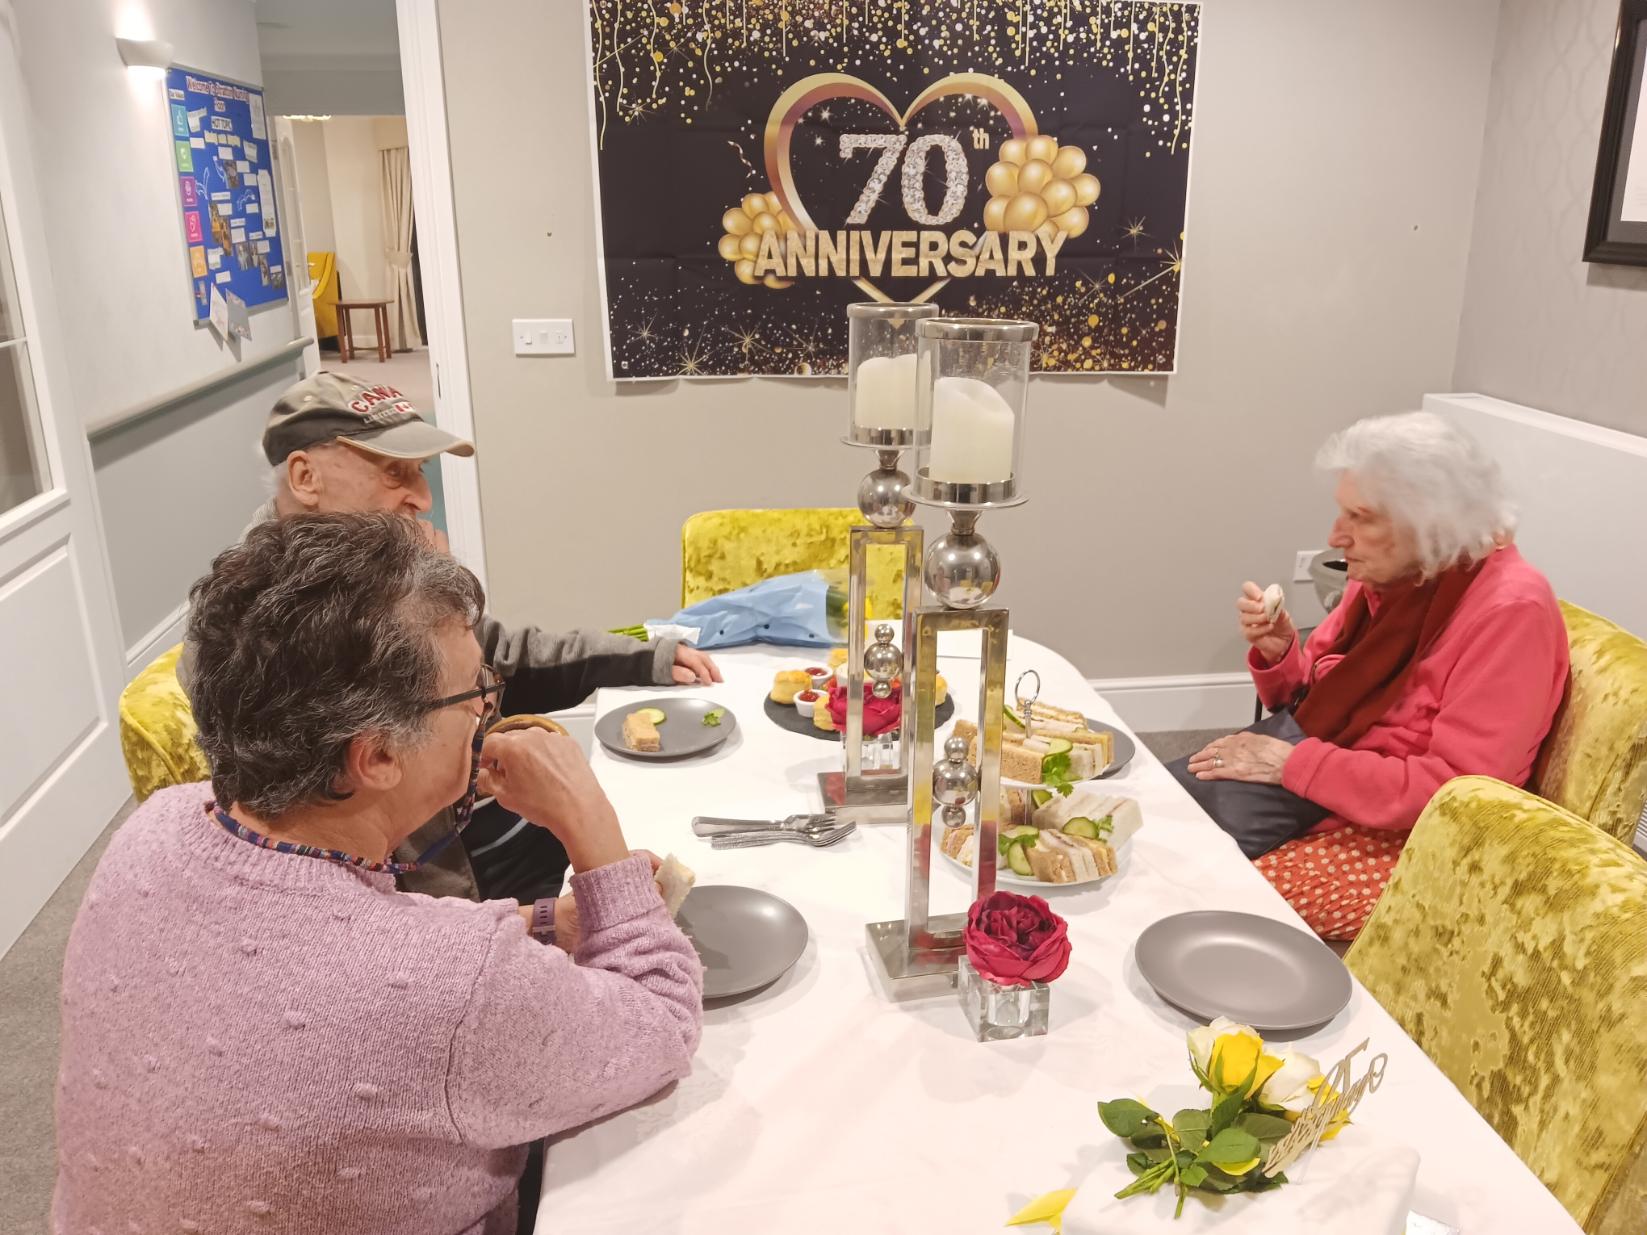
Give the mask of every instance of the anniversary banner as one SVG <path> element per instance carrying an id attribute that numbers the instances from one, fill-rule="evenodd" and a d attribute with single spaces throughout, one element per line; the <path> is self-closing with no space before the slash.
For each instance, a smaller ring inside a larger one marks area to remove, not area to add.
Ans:
<path id="1" fill-rule="evenodd" d="M 763 374 L 811 376 L 844 373 L 847 350 L 846 304 L 863 300 L 930 300 L 949 315 L 1028 319 L 1042 326 L 1034 361 L 1040 372 L 1167 373 L 1175 368 L 1199 18 L 1198 4 L 1092 0 L 589 0 L 589 53 L 611 376 L 620 380 Z"/>

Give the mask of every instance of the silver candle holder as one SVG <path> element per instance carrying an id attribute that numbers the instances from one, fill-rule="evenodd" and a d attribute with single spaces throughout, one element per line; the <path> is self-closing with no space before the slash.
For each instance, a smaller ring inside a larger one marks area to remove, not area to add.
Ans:
<path id="1" fill-rule="evenodd" d="M 962 949 L 965 914 L 930 914 L 931 847 L 934 805 L 941 807 L 944 826 L 961 826 L 969 816 L 975 818 L 974 901 L 995 891 L 1009 610 L 987 605 L 1001 579 L 1000 557 L 976 527 L 984 511 L 1023 504 L 1021 457 L 1030 357 L 1038 326 L 1029 322 L 935 318 L 917 325 L 920 400 L 917 411 L 914 479 L 907 492 L 914 502 L 949 512 L 951 528 L 927 548 L 922 576 L 936 603 L 913 614 L 912 664 L 905 667 L 903 724 L 913 740 L 905 917 L 866 926 L 871 951 L 893 991 L 920 989 L 939 979 L 952 983 Z M 951 738 L 940 761 L 935 761 L 937 639 L 943 631 L 979 631 L 981 641 L 978 705 L 979 758 L 973 775 L 964 744 Z"/>
<path id="2" fill-rule="evenodd" d="M 894 822 L 907 818 L 910 742 L 908 725 L 900 725 L 897 743 L 866 746 L 864 735 L 865 690 L 882 699 L 891 693 L 891 681 L 902 675 L 913 636 L 913 612 L 921 605 L 922 528 L 906 523 L 914 508 L 907 492 L 909 478 L 900 468 L 900 453 L 925 441 L 916 426 L 919 392 L 916 326 L 939 313 L 935 305 L 906 303 L 862 303 L 849 305 L 848 426 L 844 444 L 877 451 L 879 466 L 863 478 L 858 491 L 858 507 L 867 522 L 849 531 L 847 706 L 843 729 L 844 769 L 840 776 L 838 814 L 860 822 Z M 901 631 L 886 622 L 876 628 L 874 644 L 866 646 L 868 615 L 868 562 L 870 546 L 888 546 L 904 550 Z M 819 776 L 826 802 L 835 800 L 830 783 L 837 774 Z"/>

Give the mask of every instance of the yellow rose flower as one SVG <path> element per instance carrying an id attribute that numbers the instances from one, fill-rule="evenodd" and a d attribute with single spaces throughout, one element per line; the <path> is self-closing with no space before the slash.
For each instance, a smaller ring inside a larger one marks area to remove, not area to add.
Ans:
<path id="1" fill-rule="evenodd" d="M 1257 1089 L 1259 1105 L 1272 1110 L 1282 1110 L 1293 1118 L 1309 1107 L 1314 1099 L 1314 1090 L 1323 1078 L 1318 1062 L 1310 1056 L 1290 1050 L 1282 1050 L 1281 1055 L 1281 1066 Z"/>
<path id="2" fill-rule="evenodd" d="M 1324 1142 L 1335 1138 L 1349 1120 L 1348 1112 L 1341 1111 L 1333 1117 L 1321 1139 Z M 1319 1075 L 1310 1082 L 1308 1087 L 1313 1098 L 1317 1090 L 1325 1085 L 1326 1091 L 1325 1103 L 1335 1101 L 1341 1096 L 1327 1083 L 1324 1075 Z M 1299 1116 L 1289 1113 L 1288 1117 L 1295 1120 Z"/>
<path id="3" fill-rule="evenodd" d="M 1220 1017 L 1208 1025 L 1190 1031 L 1187 1037 L 1191 1058 L 1218 1094 L 1235 1090 L 1252 1078 L 1252 1091 L 1256 1092 L 1282 1065 L 1282 1061 L 1264 1053 L 1264 1041 L 1251 1027 Z"/>

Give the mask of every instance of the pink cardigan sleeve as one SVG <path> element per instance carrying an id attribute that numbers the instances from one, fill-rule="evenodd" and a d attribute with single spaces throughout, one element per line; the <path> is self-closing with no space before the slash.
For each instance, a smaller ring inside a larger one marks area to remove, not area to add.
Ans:
<path id="1" fill-rule="evenodd" d="M 693 946 L 667 914 L 645 858 L 637 857 L 573 877 L 583 934 L 575 956 L 530 938 L 518 914 L 507 912 L 496 929 L 453 1040 L 447 1083 L 448 1111 L 465 1143 L 498 1148 L 522 1144 L 631 1106 L 688 1073 L 702 1025 L 702 967 Z"/>
<path id="2" fill-rule="evenodd" d="M 1346 748 L 1309 737 L 1295 747 L 1283 770 L 1284 787 L 1328 809 L 1341 819 L 1365 827 L 1404 831 L 1410 829 L 1438 787 L 1458 775 L 1487 775 L 1509 780 L 1519 776 L 1526 752 L 1538 743 L 1550 720 L 1545 703 L 1554 667 L 1564 653 L 1563 633 L 1538 603 L 1528 601 L 1503 605 L 1485 612 L 1471 630 L 1464 632 L 1464 650 L 1449 676 L 1433 722 L 1429 749 L 1419 755 L 1399 756 Z"/>
<path id="3" fill-rule="evenodd" d="M 1316 650 L 1331 646 L 1341 628 L 1346 607 L 1342 601 L 1315 629 L 1302 649 L 1296 636 L 1282 659 L 1274 665 L 1267 665 L 1255 647 L 1248 651 L 1247 665 L 1265 709 L 1273 711 L 1290 702 L 1300 687 L 1307 683 L 1309 668 L 1315 658 Z M 1346 591 L 1345 600 L 1352 596 L 1354 591 Z M 1361 585 L 1351 584 L 1352 589 Z"/>

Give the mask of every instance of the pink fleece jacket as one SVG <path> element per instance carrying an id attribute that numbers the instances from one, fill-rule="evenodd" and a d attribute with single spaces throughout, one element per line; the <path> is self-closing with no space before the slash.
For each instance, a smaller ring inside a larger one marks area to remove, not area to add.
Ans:
<path id="1" fill-rule="evenodd" d="M 1510 545 L 1490 555 L 1435 643 L 1420 661 L 1406 689 L 1387 714 L 1348 749 L 1309 737 L 1296 746 L 1283 771 L 1283 786 L 1333 812 L 1313 832 L 1331 831 L 1350 823 L 1373 828 L 1408 831 L 1440 784 L 1459 775 L 1486 775 L 1525 785 L 1566 687 L 1569 663 L 1568 641 L 1561 613 L 1549 582 Z M 1329 673 L 1342 658 L 1320 654 L 1338 635 L 1349 603 L 1362 586 L 1351 582 L 1342 603 L 1315 630 L 1301 651 L 1296 640 L 1280 662 L 1267 668 L 1255 648 L 1247 660 L 1262 701 L 1271 710 L 1289 701 L 1299 686 Z M 1377 613 L 1378 594 L 1368 593 L 1369 606 Z"/>
<path id="2" fill-rule="evenodd" d="M 573 877 L 584 934 L 575 957 L 531 939 L 512 901 L 476 903 L 396 892 L 392 877 L 257 847 L 222 830 L 204 812 L 211 787 L 201 783 L 163 790 L 140 807 L 114 838 L 97 869 L 72 930 L 62 986 L 62 1058 L 58 1096 L 58 1174 L 51 1226 L 61 1235 L 169 1232 L 395 1235 L 512 1235 L 525 1143 L 637 1103 L 688 1072 L 701 1024 L 701 967 L 692 945 L 669 919 L 641 857 Z"/>

